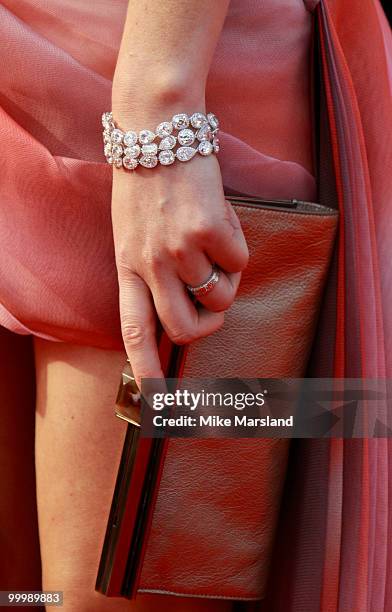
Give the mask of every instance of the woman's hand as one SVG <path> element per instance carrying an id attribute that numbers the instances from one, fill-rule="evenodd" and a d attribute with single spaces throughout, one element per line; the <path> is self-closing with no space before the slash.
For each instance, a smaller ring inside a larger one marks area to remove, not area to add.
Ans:
<path id="1" fill-rule="evenodd" d="M 237 217 L 229 202 L 225 201 L 218 161 L 214 155 L 205 158 L 197 155 L 191 161 L 182 163 L 178 161 L 169 167 L 159 166 L 152 170 L 139 167 L 135 172 L 114 169 L 112 207 L 113 230 L 120 291 L 120 311 L 124 344 L 138 384 L 142 377 L 157 378 L 163 376 L 158 355 L 156 339 L 156 312 L 168 336 L 177 344 L 187 343 L 212 333 L 223 324 L 225 311 L 233 301 L 240 281 L 240 273 L 247 264 L 248 254 L 246 243 Z M 213 262 L 221 268 L 220 279 L 211 292 L 199 299 L 199 306 L 195 305 L 185 285 L 197 285 L 205 281 L 210 275 Z"/>
<path id="2" fill-rule="evenodd" d="M 158 378 L 162 376 L 155 335 L 156 313 L 169 336 L 175 343 L 186 343 L 214 332 L 222 325 L 225 311 L 233 301 L 240 279 L 240 273 L 247 263 L 248 251 L 238 220 L 230 204 L 225 202 L 219 165 L 215 156 L 203 157 L 196 155 L 191 161 L 148 169 L 139 166 L 133 173 L 114 168 L 113 183 L 112 214 L 116 259 L 120 290 L 120 313 L 125 347 L 138 385 L 142 377 Z M 152 4 L 150 0 L 139 0 L 129 4 L 113 82 L 112 107 L 115 122 L 123 129 L 152 129 L 162 121 L 170 119 L 175 113 L 205 111 L 205 87 L 211 61 L 230 0 L 182 0 L 168 0 Z M 222 270 L 217 285 L 195 305 L 186 289 L 186 284 L 199 285 L 210 276 L 212 263 L 216 263 Z"/>

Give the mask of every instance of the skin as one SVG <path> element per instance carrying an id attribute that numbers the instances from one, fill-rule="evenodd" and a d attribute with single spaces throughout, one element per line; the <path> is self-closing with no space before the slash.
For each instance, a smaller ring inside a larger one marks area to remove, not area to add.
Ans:
<path id="1" fill-rule="evenodd" d="M 132 174 L 114 169 L 112 204 L 113 231 L 120 292 L 120 309 L 124 344 L 137 381 L 144 377 L 158 378 L 163 376 L 158 356 L 155 335 L 156 313 L 170 338 L 177 344 L 187 343 L 215 332 L 224 323 L 224 312 L 234 300 L 242 272 L 248 261 L 248 250 L 239 222 L 231 206 L 224 197 L 219 163 L 214 155 L 204 158 L 198 155 L 189 162 L 157 167 L 153 170 L 140 167 Z M 180 3 L 174 0 L 153 4 L 145 0 L 135 3 L 130 3 L 113 83 L 112 108 L 115 121 L 123 129 L 140 129 L 155 126 L 179 112 L 205 111 L 205 85 L 210 64 L 227 10 L 228 1 L 188 0 Z M 223 270 L 218 284 L 195 305 L 185 288 L 185 284 L 198 285 L 209 277 L 213 261 Z"/>
<path id="2" fill-rule="evenodd" d="M 125 351 L 108 351 L 33 338 L 36 379 L 36 480 L 40 551 L 38 545 L 34 498 L 35 484 L 31 466 L 34 432 L 33 423 L 23 418 L 18 406 L 28 407 L 15 394 L 15 382 L 22 368 L 16 345 L 14 355 L 15 371 L 3 377 L 1 394 L 9 409 L 2 416 L 5 432 L 22 426 L 23 436 L 4 435 L 3 454 L 14 467 L 6 487 L 7 495 L 19 494 L 21 481 L 26 500 L 18 504 L 18 519 L 15 523 L 15 503 L 4 504 L 2 525 L 7 537 L 12 537 L 18 559 L 18 565 L 9 564 L 2 573 L 3 588 L 40 588 L 39 551 L 42 565 L 42 590 L 64 590 L 63 612 L 122 612 L 197 612 L 202 611 L 229 612 L 233 602 L 142 594 L 134 601 L 107 598 L 94 591 L 95 579 L 125 431 L 125 424 L 114 417 L 112 409 L 125 359 L 129 357 L 138 382 L 143 376 L 162 377 L 155 339 L 156 312 L 173 342 L 184 343 L 212 333 L 224 323 L 224 312 L 234 300 L 241 273 L 247 262 L 248 252 L 238 220 L 224 196 L 217 158 L 196 156 L 191 162 L 151 170 L 140 168 L 133 174 L 114 170 L 112 209 L 113 230 L 120 291 L 120 308 Z M 155 126 L 175 113 L 205 110 L 205 84 L 212 56 L 226 15 L 228 0 L 167 0 L 163 2 L 140 0 L 130 3 L 113 84 L 113 114 L 120 127 L 140 129 Z M 218 286 L 195 307 L 183 284 L 197 285 L 210 275 L 212 261 L 223 269 Z M 19 534 L 22 525 L 25 533 L 22 542 Z M 29 398 L 35 398 L 33 386 Z M 26 384 L 20 390 L 27 394 Z"/>
<path id="3" fill-rule="evenodd" d="M 232 602 L 146 594 L 139 595 L 133 602 L 120 598 L 108 598 L 94 591 L 97 570 L 126 428 L 124 422 L 114 416 L 113 409 L 121 373 L 126 357 L 126 353 L 52 342 L 36 338 L 34 342 L 37 386 L 36 403 L 36 470 L 39 532 L 41 545 L 42 575 L 42 590 L 62 590 L 64 594 L 63 612 L 229 612 L 232 608 Z M 29 540 L 25 537 L 20 547 L 21 562 L 37 552 L 33 547 L 34 530 L 30 528 Z M 31 576 L 26 576 L 27 567 L 17 582 L 9 580 L 7 584 L 18 584 L 20 589 L 26 589 L 28 584 L 33 584 Z M 30 506 L 24 502 L 19 508 L 27 524 L 32 515 Z M 15 481 L 15 489 L 21 483 Z"/>

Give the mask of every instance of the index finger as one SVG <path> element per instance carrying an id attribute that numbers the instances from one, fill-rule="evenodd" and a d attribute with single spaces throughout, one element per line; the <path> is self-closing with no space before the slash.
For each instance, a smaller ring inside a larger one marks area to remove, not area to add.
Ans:
<path id="1" fill-rule="evenodd" d="M 140 388 L 142 378 L 164 378 L 159 356 L 156 335 L 156 327 L 157 323 L 156 314 L 150 291 L 143 279 L 131 271 L 127 271 L 124 275 L 119 274 L 119 288 L 121 328 L 125 349 L 131 365 L 137 385 Z"/>

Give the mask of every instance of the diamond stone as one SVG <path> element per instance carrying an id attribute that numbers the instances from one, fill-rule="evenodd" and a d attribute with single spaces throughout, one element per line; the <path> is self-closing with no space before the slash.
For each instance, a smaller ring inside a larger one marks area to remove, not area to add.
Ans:
<path id="1" fill-rule="evenodd" d="M 158 162 L 158 160 L 157 156 L 153 155 L 147 155 L 149 156 L 144 156 L 140 159 L 139 163 L 143 166 L 147 168 L 152 168 L 156 166 Z"/>
<path id="2" fill-rule="evenodd" d="M 164 150 L 159 153 L 159 162 L 163 165 L 168 165 L 172 164 L 175 160 L 175 155 L 173 151 L 169 150 Z"/>
<path id="3" fill-rule="evenodd" d="M 211 142 L 207 140 L 203 140 L 198 146 L 198 150 L 200 154 L 205 156 L 210 155 L 213 151 L 214 150 L 213 146 Z"/>
<path id="4" fill-rule="evenodd" d="M 199 141 L 208 140 L 210 139 L 211 135 L 211 127 L 207 124 L 206 124 L 200 128 L 197 133 L 196 136 Z"/>
<path id="5" fill-rule="evenodd" d="M 107 155 L 109 156 L 106 156 L 106 159 L 109 164 L 113 164 L 113 157 L 111 155 Z"/>
<path id="6" fill-rule="evenodd" d="M 179 144 L 184 145 L 190 145 L 194 142 L 195 138 L 195 136 L 194 132 L 190 129 L 182 129 L 178 134 L 178 140 Z"/>
<path id="7" fill-rule="evenodd" d="M 187 114 L 183 113 L 179 114 L 177 114 L 173 116 L 172 121 L 172 123 L 175 129 L 180 130 L 188 127 L 189 125 L 189 119 Z"/>
<path id="8" fill-rule="evenodd" d="M 213 129 L 215 129 L 219 128 L 219 121 L 217 117 L 212 113 L 208 113 L 207 117 L 210 124 Z"/>
<path id="9" fill-rule="evenodd" d="M 206 123 L 207 123 L 207 119 L 205 115 L 202 113 L 197 112 L 192 115 L 190 119 L 191 125 L 195 128 L 199 129 L 201 127 Z"/>
<path id="10" fill-rule="evenodd" d="M 156 136 L 151 130 L 141 130 L 139 133 L 139 141 L 142 145 L 147 144 L 152 143 Z"/>
<path id="11" fill-rule="evenodd" d="M 112 148 L 110 143 L 106 143 L 104 147 L 104 152 L 105 156 L 110 156 Z"/>
<path id="12" fill-rule="evenodd" d="M 132 170 L 136 168 L 138 164 L 138 160 L 132 157 L 126 156 L 125 156 L 122 161 L 123 161 L 124 168 Z"/>
<path id="13" fill-rule="evenodd" d="M 113 165 L 118 168 L 122 167 L 122 158 L 113 158 Z"/>
<path id="14" fill-rule="evenodd" d="M 123 140 L 124 144 L 128 147 L 131 147 L 137 143 L 137 141 L 138 137 L 136 132 L 134 131 L 127 131 L 124 135 Z"/>
<path id="15" fill-rule="evenodd" d="M 156 155 L 158 150 L 158 148 L 157 144 L 154 143 L 152 144 L 143 145 L 141 149 L 143 155 L 147 156 L 152 155 Z"/>
<path id="16" fill-rule="evenodd" d="M 113 144 L 112 148 L 112 156 L 115 158 L 120 158 L 123 152 L 123 148 L 122 146 L 117 144 Z"/>
<path id="17" fill-rule="evenodd" d="M 173 124 L 170 122 L 166 121 L 159 124 L 156 129 L 156 133 L 158 137 L 164 138 L 165 136 L 169 136 L 172 133 L 173 129 Z"/>
<path id="18" fill-rule="evenodd" d="M 106 144 L 107 143 L 111 142 L 111 131 L 109 130 L 104 130 L 103 133 L 103 140 Z"/>
<path id="19" fill-rule="evenodd" d="M 102 116 L 102 124 L 104 128 L 108 128 L 111 127 L 113 117 L 111 112 L 104 112 Z"/>
<path id="20" fill-rule="evenodd" d="M 123 133 L 122 131 L 118 129 L 114 129 L 111 133 L 111 138 L 112 142 L 119 144 L 121 144 L 123 137 Z"/>
<path id="21" fill-rule="evenodd" d="M 184 162 L 189 160 L 193 158 L 193 157 L 196 153 L 197 149 L 194 148 L 189 146 L 185 146 L 177 149 L 176 154 L 176 155 L 179 160 L 180 161 Z"/>
<path id="22" fill-rule="evenodd" d="M 220 149 L 220 143 L 219 138 L 215 137 L 214 137 L 212 142 L 215 154 L 216 153 L 218 153 Z"/>
<path id="23" fill-rule="evenodd" d="M 159 144 L 159 149 L 162 150 L 171 149 L 175 147 L 176 143 L 177 142 L 175 137 L 171 135 L 170 135 L 166 137 L 162 139 L 162 140 Z"/>
<path id="24" fill-rule="evenodd" d="M 141 149 L 140 145 L 136 144 L 134 146 L 128 147 L 124 149 L 124 154 L 126 157 L 135 158 L 140 154 L 141 150 Z"/>

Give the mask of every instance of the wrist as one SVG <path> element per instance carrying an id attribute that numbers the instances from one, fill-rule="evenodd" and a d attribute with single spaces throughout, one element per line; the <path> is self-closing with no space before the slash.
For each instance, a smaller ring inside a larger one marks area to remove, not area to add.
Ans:
<path id="1" fill-rule="evenodd" d="M 112 108 L 114 117 L 120 122 L 131 122 L 133 127 L 147 126 L 151 123 L 158 122 L 170 119 L 173 114 L 184 112 L 191 114 L 196 111 L 205 112 L 205 84 L 197 81 L 197 79 L 189 80 L 185 74 L 179 71 L 170 73 L 163 71 L 154 74 L 148 71 L 141 74 L 129 73 L 125 75 L 116 69 L 112 90 Z M 124 127 L 132 127 L 128 125 Z"/>

